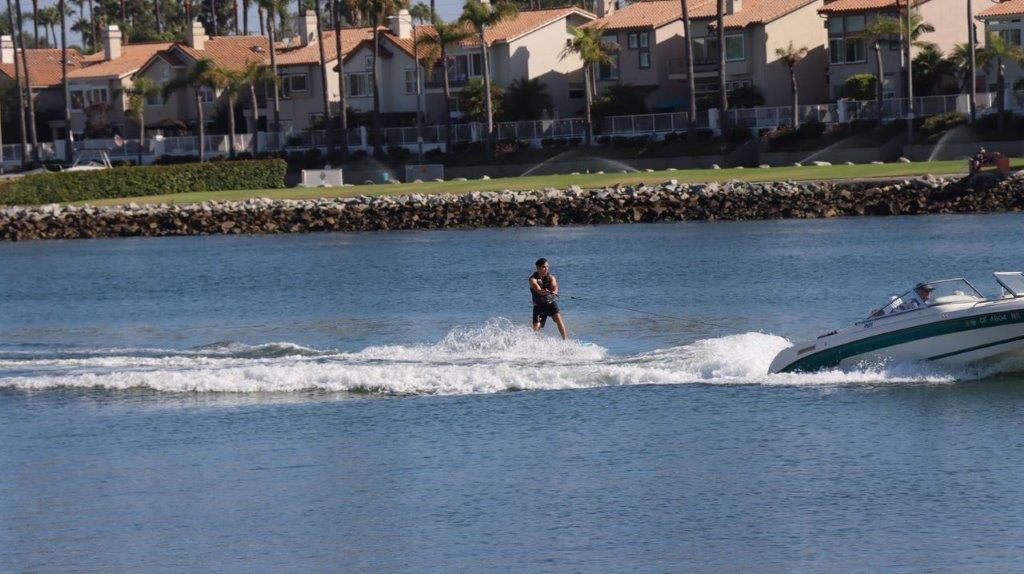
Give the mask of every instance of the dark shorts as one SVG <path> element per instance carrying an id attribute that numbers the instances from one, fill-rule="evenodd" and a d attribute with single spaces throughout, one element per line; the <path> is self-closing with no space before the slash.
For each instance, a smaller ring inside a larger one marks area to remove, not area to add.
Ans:
<path id="1" fill-rule="evenodd" d="M 560 311 L 556 302 L 550 302 L 549 303 L 537 304 L 533 305 L 533 321 L 534 325 L 539 323 L 540 327 L 544 327 L 546 323 L 546 319 L 551 316 L 558 314 Z"/>

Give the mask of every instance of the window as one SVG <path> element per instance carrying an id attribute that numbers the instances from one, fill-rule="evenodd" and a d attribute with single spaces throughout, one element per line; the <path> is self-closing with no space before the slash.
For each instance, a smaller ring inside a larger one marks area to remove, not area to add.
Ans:
<path id="1" fill-rule="evenodd" d="M 106 104 L 109 100 L 108 92 L 106 88 L 85 88 L 71 91 L 72 109 L 81 110 L 97 104 Z"/>
<path id="2" fill-rule="evenodd" d="M 368 70 L 372 69 L 373 65 L 373 56 L 366 56 L 364 60 L 364 69 Z"/>
<path id="3" fill-rule="evenodd" d="M 1013 29 L 1006 29 L 998 30 L 998 34 L 1002 37 L 1003 40 L 1012 45 L 1019 46 L 1021 45 L 1021 29 L 1017 28 Z"/>
<path id="4" fill-rule="evenodd" d="M 210 103 L 214 101 L 215 97 L 215 92 L 211 87 L 207 86 L 201 86 L 198 91 L 200 101 L 203 103 Z"/>
<path id="5" fill-rule="evenodd" d="M 353 73 L 351 74 L 346 74 L 346 86 L 348 93 L 347 95 L 353 97 L 364 97 L 372 94 L 372 73 Z"/>
<path id="6" fill-rule="evenodd" d="M 834 16 L 828 19 L 829 47 L 829 64 L 860 63 L 865 61 L 865 40 L 858 35 L 866 28 L 865 15 L 852 15 L 843 17 L 839 16 Z"/>
<path id="7" fill-rule="evenodd" d="M 404 71 L 404 78 L 405 94 L 416 94 L 417 92 L 416 72 L 415 69 L 408 69 Z"/>
<path id="8" fill-rule="evenodd" d="M 745 59 L 744 41 L 743 34 L 737 35 L 727 35 L 725 38 L 725 43 L 726 61 L 740 61 Z"/>
<path id="9" fill-rule="evenodd" d="M 705 37 L 694 37 L 694 58 L 695 64 L 700 64 L 717 63 L 718 59 L 717 38 L 713 36 Z"/>
<path id="10" fill-rule="evenodd" d="M 638 39 L 638 33 L 629 33 L 628 36 L 628 49 L 637 49 L 639 44 Z"/>
<path id="11" fill-rule="evenodd" d="M 618 51 L 614 51 L 608 54 L 610 58 L 610 62 L 606 63 L 603 62 L 598 65 L 597 76 L 599 80 L 619 80 L 619 59 L 620 55 Z M 612 34 L 602 36 L 602 43 L 608 46 L 618 46 L 617 35 Z"/>
<path id="12" fill-rule="evenodd" d="M 288 76 L 290 87 L 290 92 L 294 93 L 297 92 L 302 93 L 308 91 L 308 77 L 305 73 Z"/>
<path id="13" fill-rule="evenodd" d="M 153 93 L 147 95 L 145 104 L 148 106 L 158 106 L 164 103 L 162 95 L 158 90 L 157 92 Z"/>
<path id="14" fill-rule="evenodd" d="M 585 97 L 584 86 L 583 82 L 575 83 L 570 82 L 568 86 L 568 97 L 571 99 L 584 99 Z"/>
<path id="15" fill-rule="evenodd" d="M 638 34 L 638 44 L 639 48 L 638 59 L 639 69 L 647 69 L 651 68 L 649 41 L 649 32 L 643 32 Z"/>
<path id="16" fill-rule="evenodd" d="M 464 85 L 470 78 L 483 76 L 483 67 L 481 55 L 477 53 L 472 54 L 458 55 L 454 57 L 449 73 L 451 82 L 455 85 Z"/>

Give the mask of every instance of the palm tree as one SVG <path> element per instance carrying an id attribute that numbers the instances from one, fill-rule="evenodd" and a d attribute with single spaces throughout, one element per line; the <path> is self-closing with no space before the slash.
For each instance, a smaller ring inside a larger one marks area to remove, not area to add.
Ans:
<path id="1" fill-rule="evenodd" d="M 29 148 L 26 124 L 26 107 L 25 94 L 22 83 L 20 66 L 18 64 L 18 58 L 15 58 L 14 68 L 15 72 L 15 86 L 18 92 L 19 124 L 22 149 L 22 156 L 21 163 L 22 167 L 26 166 L 29 154 Z M 12 0 L 7 0 L 8 19 L 12 33 L 12 37 L 16 51 L 20 50 L 20 44 L 22 37 L 20 33 L 20 29 L 15 27 L 15 21 L 14 12 L 12 8 Z"/>
<path id="2" fill-rule="evenodd" d="M 55 27 L 60 23 L 62 16 L 57 6 L 50 6 L 39 9 L 37 17 L 37 23 L 43 27 L 44 39 L 46 38 L 46 34 L 48 30 L 50 34 L 50 39 L 47 39 L 47 43 L 52 46 L 57 46 Z"/>
<path id="3" fill-rule="evenodd" d="M 119 89 L 114 92 L 114 97 L 127 96 L 127 110 L 132 117 L 136 119 L 139 126 L 138 156 L 137 160 L 138 166 L 143 164 L 143 150 L 145 143 L 145 110 L 148 99 L 160 93 L 161 89 L 151 80 L 142 76 L 137 76 L 132 79 L 132 86 Z"/>
<path id="4" fill-rule="evenodd" d="M 380 45 L 379 38 L 380 27 L 385 18 L 396 13 L 405 6 L 405 0 L 356 0 L 356 5 L 366 18 L 373 31 L 373 54 L 371 72 L 374 113 L 373 114 L 373 140 L 374 154 L 379 156 L 383 154 L 381 135 L 380 100 L 378 71 L 379 49 Z"/>
<path id="5" fill-rule="evenodd" d="M 962 71 L 962 75 L 960 91 L 970 91 L 970 46 L 966 41 L 955 45 L 949 57 L 950 61 L 956 70 Z M 988 51 L 981 47 L 975 46 L 975 60 L 976 68 L 988 74 L 990 73 L 990 67 L 991 63 Z"/>
<path id="6" fill-rule="evenodd" d="M 15 12 L 17 36 L 20 36 L 21 52 L 21 58 L 23 69 L 25 76 L 25 89 L 27 96 L 28 119 L 27 120 L 30 139 L 32 146 L 32 153 L 34 161 L 38 163 L 40 159 L 37 131 L 36 126 L 34 98 L 32 96 L 32 91 L 31 72 L 28 66 L 27 53 L 25 46 L 22 17 L 20 10 Z"/>
<path id="7" fill-rule="evenodd" d="M 335 43 L 337 62 L 337 70 L 339 86 L 339 120 L 340 160 L 345 161 L 348 156 L 348 132 L 347 109 L 347 99 L 345 77 L 343 67 L 344 57 L 342 43 L 341 0 L 333 0 L 331 5 L 333 23 L 335 30 Z"/>
<path id="8" fill-rule="evenodd" d="M 687 142 L 692 145 L 696 142 L 696 118 L 697 110 L 696 103 L 694 70 L 693 47 L 693 40 L 691 32 L 691 25 L 687 0 L 680 0 L 683 21 L 685 41 L 686 63 L 689 105 L 687 127 Z"/>
<path id="9" fill-rule="evenodd" d="M 876 57 L 876 103 L 878 118 L 881 122 L 882 117 L 884 90 L 883 44 L 887 44 L 898 38 L 902 38 L 906 25 L 902 18 L 886 15 L 880 15 L 860 33 L 859 37 L 871 43 Z M 917 40 L 922 34 L 934 31 L 934 26 L 925 22 L 917 11 L 911 13 L 911 42 L 914 47 L 923 48 L 933 45 L 930 43 Z"/>
<path id="10" fill-rule="evenodd" d="M 64 97 L 64 117 L 66 133 L 65 142 L 65 159 L 70 164 L 74 162 L 73 139 L 71 127 L 71 103 L 70 88 L 68 78 L 68 64 L 67 25 L 66 19 L 69 11 L 65 0 L 59 0 L 57 7 L 60 14 L 61 44 L 62 56 L 61 60 L 62 78 L 62 85 Z"/>
<path id="11" fill-rule="evenodd" d="M 256 90 L 256 85 L 266 85 L 272 83 L 276 84 L 280 82 L 280 78 L 273 74 L 272 70 L 266 67 L 260 62 L 256 60 L 250 60 L 246 65 L 242 72 L 248 86 L 251 112 L 256 132 L 258 131 L 259 115 L 259 105 Z M 260 151 L 256 148 L 255 153 Z"/>
<path id="12" fill-rule="evenodd" d="M 39 26 L 40 22 L 39 9 L 39 0 L 31 0 L 32 8 L 32 14 L 31 18 L 33 22 L 33 31 L 34 47 L 39 47 Z M 19 1 L 19 11 L 20 9 L 20 0 Z"/>
<path id="13" fill-rule="evenodd" d="M 788 68 L 790 76 L 792 96 L 792 127 L 795 129 L 799 127 L 798 96 L 798 87 L 795 70 L 798 63 L 805 57 L 809 51 L 807 47 L 803 46 L 796 48 L 791 40 L 786 48 L 776 48 L 776 55 Z"/>
<path id="14" fill-rule="evenodd" d="M 420 45 L 427 47 L 427 54 L 438 54 L 439 58 L 428 57 L 424 60 L 427 74 L 432 75 L 434 67 L 439 60 L 441 67 L 443 80 L 442 85 L 445 104 L 446 151 L 450 151 L 453 141 L 451 114 L 451 106 L 452 100 L 447 53 L 449 47 L 458 45 L 472 35 L 472 30 L 458 22 L 446 22 L 435 14 L 433 18 L 433 33 L 423 35 L 418 38 Z"/>
<path id="15" fill-rule="evenodd" d="M 319 64 L 321 79 L 321 90 L 325 136 L 326 140 L 328 153 L 330 154 L 333 148 L 333 133 L 331 120 L 330 97 L 330 93 L 328 83 L 328 72 L 326 64 L 326 50 L 323 33 L 323 14 L 321 4 L 321 0 L 314 0 L 314 9 L 318 50 Z"/>
<path id="16" fill-rule="evenodd" d="M 242 0 L 242 31 L 243 35 L 249 35 L 249 15 L 251 4 L 251 0 Z"/>
<path id="17" fill-rule="evenodd" d="M 990 33 L 987 38 L 987 45 L 985 49 L 988 58 L 994 60 L 997 76 L 997 107 L 998 111 L 997 122 L 997 129 L 1000 134 L 1004 131 L 1006 119 L 1006 106 L 1005 97 L 1006 87 L 1004 59 L 1019 63 L 1024 62 L 1024 48 L 1010 42 L 1000 35 L 995 33 Z"/>
<path id="18" fill-rule="evenodd" d="M 410 14 L 412 21 L 412 31 L 414 63 L 414 78 L 416 86 L 415 92 L 416 102 L 416 121 L 419 163 L 422 163 L 423 153 L 422 125 L 423 121 L 422 98 L 423 84 L 421 78 L 421 69 L 423 65 L 423 59 L 430 59 L 429 55 L 425 53 L 424 58 L 420 58 L 420 43 L 418 37 L 419 27 L 433 18 L 433 10 L 427 5 L 421 2 L 411 7 Z"/>
<path id="19" fill-rule="evenodd" d="M 591 76 L 595 67 L 604 64 L 610 64 L 614 61 L 610 54 L 613 47 L 603 42 L 604 27 L 599 26 L 579 27 L 573 29 L 571 39 L 562 52 L 562 59 L 571 54 L 576 55 L 580 58 L 583 64 L 585 101 L 586 145 L 591 145 L 593 129 L 592 122 L 592 106 L 593 100 Z"/>
<path id="20" fill-rule="evenodd" d="M 266 29 L 269 42 L 269 46 L 271 69 L 275 78 L 278 77 L 277 59 L 276 52 L 276 42 L 274 20 L 276 15 L 286 8 L 283 0 L 257 0 L 260 10 L 266 15 Z M 274 82 L 272 86 L 273 92 L 272 125 L 268 126 L 268 131 L 280 132 L 280 92 L 278 83 Z"/>
<path id="21" fill-rule="evenodd" d="M 196 63 L 186 76 L 173 79 L 163 86 L 163 95 L 166 100 L 174 93 L 180 90 L 191 90 L 196 105 L 197 119 L 197 133 L 199 141 L 199 156 L 200 162 L 205 161 L 205 124 L 204 107 L 202 99 L 203 88 L 215 89 L 217 78 L 215 66 L 211 60 L 204 58 Z"/>
<path id="22" fill-rule="evenodd" d="M 225 67 L 214 67 L 210 72 L 210 80 L 212 87 L 219 90 L 225 95 L 228 106 L 229 146 L 229 157 L 233 159 L 236 154 L 235 140 L 236 136 L 235 109 L 239 95 L 250 88 L 249 80 L 244 71 Z"/>
<path id="23" fill-rule="evenodd" d="M 726 89 L 726 56 L 724 16 L 725 14 L 725 0 L 717 0 L 716 7 L 716 24 L 719 67 L 718 73 L 719 87 L 719 112 L 720 130 L 724 138 L 729 127 L 728 108 L 728 97 Z"/>
<path id="24" fill-rule="evenodd" d="M 484 103 L 486 115 L 485 150 L 489 156 L 493 150 L 493 140 L 494 134 L 489 55 L 489 51 L 485 36 L 486 30 L 504 20 L 515 17 L 517 10 L 514 4 L 503 1 L 493 5 L 479 0 L 467 0 L 459 21 L 472 26 L 477 34 L 480 47 L 483 68 L 482 72 L 485 92 Z"/>
<path id="25" fill-rule="evenodd" d="M 163 0 L 153 0 L 154 9 L 155 25 L 157 34 L 160 35 L 164 33 L 163 25 L 162 8 Z"/>
<path id="26" fill-rule="evenodd" d="M 502 116 L 508 119 L 517 121 L 522 120 L 536 120 L 542 117 L 543 113 L 552 109 L 552 99 L 547 86 L 540 78 L 518 78 L 510 83 L 503 102 L 503 111 Z"/>

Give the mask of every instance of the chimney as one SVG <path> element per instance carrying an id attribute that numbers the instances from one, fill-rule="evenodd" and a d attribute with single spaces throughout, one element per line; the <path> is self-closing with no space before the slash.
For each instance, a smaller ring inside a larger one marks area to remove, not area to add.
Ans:
<path id="1" fill-rule="evenodd" d="M 619 4 L 618 0 L 595 0 L 595 14 L 600 18 L 602 18 L 610 15 L 619 9 Z"/>
<path id="2" fill-rule="evenodd" d="M 316 37 L 316 16 L 313 10 L 308 10 L 298 18 L 298 31 L 300 38 L 300 45 L 305 46 L 318 41 Z"/>
<path id="3" fill-rule="evenodd" d="M 388 18 L 388 26 L 391 33 L 399 38 L 410 38 L 412 30 L 412 20 L 408 10 L 402 8 L 396 16 L 392 16 Z"/>
<path id="4" fill-rule="evenodd" d="M 196 20 L 192 22 L 190 29 L 186 30 L 186 40 L 188 45 L 194 49 L 200 51 L 204 50 L 205 43 L 209 38 L 206 33 L 206 31 L 201 22 Z"/>
<path id="5" fill-rule="evenodd" d="M 0 36 L 0 63 L 7 64 L 14 63 L 15 53 L 13 39 L 11 35 Z"/>
<path id="6" fill-rule="evenodd" d="M 726 0 L 725 4 L 726 14 L 734 14 L 740 12 L 742 9 L 742 0 Z"/>
<path id="7" fill-rule="evenodd" d="M 110 25 L 105 28 L 102 33 L 104 49 L 104 57 L 107 62 L 121 57 L 122 51 L 122 33 L 117 25 Z"/>

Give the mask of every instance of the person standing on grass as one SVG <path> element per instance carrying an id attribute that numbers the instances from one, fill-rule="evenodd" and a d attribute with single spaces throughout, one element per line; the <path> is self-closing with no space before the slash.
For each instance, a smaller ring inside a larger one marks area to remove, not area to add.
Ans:
<path id="1" fill-rule="evenodd" d="M 555 298 L 558 294 L 558 285 L 555 276 L 550 273 L 550 267 L 547 259 L 541 258 L 536 261 L 536 272 L 530 276 L 529 281 L 533 304 L 532 322 L 535 333 L 545 326 L 547 318 L 551 317 L 555 322 L 563 340 L 567 340 L 567 331 Z"/>

